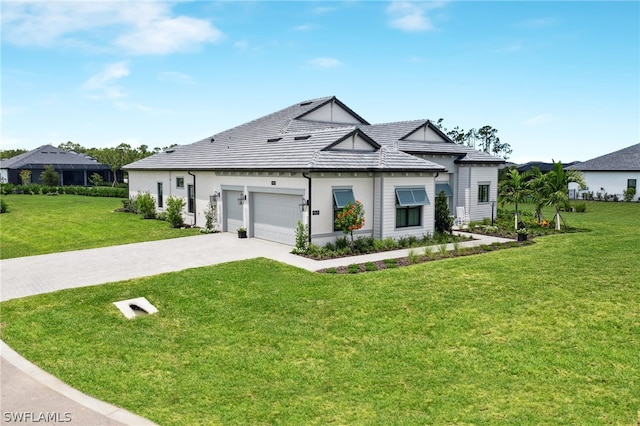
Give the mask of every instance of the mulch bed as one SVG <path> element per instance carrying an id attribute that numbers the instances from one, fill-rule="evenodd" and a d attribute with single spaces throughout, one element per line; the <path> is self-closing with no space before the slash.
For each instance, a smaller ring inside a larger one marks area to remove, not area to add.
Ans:
<path id="1" fill-rule="evenodd" d="M 390 269 L 445 259 L 480 254 L 504 249 L 520 247 L 535 244 L 530 240 L 521 242 L 513 241 L 502 243 L 495 243 L 468 248 L 462 248 L 445 252 L 446 253 L 435 252 L 428 255 L 422 254 L 410 257 L 408 256 L 404 257 L 364 263 L 355 263 L 347 266 L 343 266 L 321 269 L 315 272 L 322 273 L 349 274 L 378 271 L 379 270 Z"/>

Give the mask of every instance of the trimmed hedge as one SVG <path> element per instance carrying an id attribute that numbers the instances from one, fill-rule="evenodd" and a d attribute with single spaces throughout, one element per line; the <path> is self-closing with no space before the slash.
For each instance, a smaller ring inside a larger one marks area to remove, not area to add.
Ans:
<path id="1" fill-rule="evenodd" d="M 37 195 L 56 194 L 63 194 L 87 196 L 121 198 L 128 198 L 128 189 L 121 187 L 99 186 L 88 187 L 80 186 L 62 186 L 50 187 L 37 184 L 19 185 L 15 185 L 10 183 L 0 184 L 0 194 L 4 195 L 15 194 Z"/>

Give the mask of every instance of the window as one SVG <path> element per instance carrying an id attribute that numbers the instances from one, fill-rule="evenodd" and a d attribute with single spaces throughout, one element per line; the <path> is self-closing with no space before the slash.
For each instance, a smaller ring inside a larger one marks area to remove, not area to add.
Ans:
<path id="1" fill-rule="evenodd" d="M 333 189 L 334 209 L 333 220 L 334 218 L 333 229 L 335 231 L 339 231 L 335 225 L 335 220 L 337 217 L 337 213 L 341 211 L 345 206 L 351 202 L 355 204 L 355 200 L 352 188 L 340 188 L 336 189 Z"/>
<path id="2" fill-rule="evenodd" d="M 158 201 L 157 199 L 158 208 L 162 208 L 163 206 L 163 184 L 162 182 L 158 182 L 157 185 L 157 193 Z"/>
<path id="3" fill-rule="evenodd" d="M 429 201 L 425 189 L 420 187 L 414 188 L 400 188 L 396 189 L 396 228 L 410 227 L 415 226 L 421 226 L 423 205 L 428 205 Z"/>
<path id="4" fill-rule="evenodd" d="M 194 213 L 195 211 L 195 198 L 194 185 L 190 184 L 187 186 L 188 198 L 188 213 Z"/>
<path id="5" fill-rule="evenodd" d="M 176 187 L 179 188 L 184 188 L 184 177 L 177 177 L 176 180 Z"/>
<path id="6" fill-rule="evenodd" d="M 490 185 L 488 184 L 479 184 L 478 187 L 478 203 L 488 203 L 489 201 Z"/>
<path id="7" fill-rule="evenodd" d="M 637 188 L 637 183 L 636 179 L 628 179 L 627 184 L 627 189 L 632 188 Z"/>

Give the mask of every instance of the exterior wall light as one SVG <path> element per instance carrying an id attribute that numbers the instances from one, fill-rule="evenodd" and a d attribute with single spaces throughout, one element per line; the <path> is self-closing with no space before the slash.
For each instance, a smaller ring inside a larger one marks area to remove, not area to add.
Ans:
<path id="1" fill-rule="evenodd" d="M 306 199 L 303 196 L 302 201 L 299 205 L 300 209 L 302 212 L 307 211 L 308 208 L 310 204 L 310 200 Z"/>

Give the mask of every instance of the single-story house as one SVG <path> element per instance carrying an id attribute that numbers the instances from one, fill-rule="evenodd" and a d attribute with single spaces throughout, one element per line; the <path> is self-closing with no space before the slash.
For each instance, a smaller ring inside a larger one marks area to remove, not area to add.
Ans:
<path id="1" fill-rule="evenodd" d="M 365 227 L 356 233 L 380 239 L 434 233 L 434 200 L 439 191 L 445 191 L 452 215 L 460 207 L 465 207 L 465 216 L 471 220 L 479 220 L 492 215 L 492 201 L 496 200 L 498 168 L 505 160 L 453 142 L 427 119 L 380 124 L 371 124 L 334 96 L 304 101 L 188 145 L 180 145 L 122 167 L 128 172 L 130 195 L 148 191 L 156 198 L 158 210 L 164 210 L 168 196 L 181 197 L 186 201 L 186 223 L 196 226 L 205 226 L 204 212 L 210 204 L 216 206 L 219 230 L 235 232 L 238 227 L 245 227 L 249 236 L 294 245 L 297 222 L 308 224 L 311 242 L 322 245 L 344 235 L 334 227 L 334 215 L 350 201 L 360 200 L 365 210 Z"/>
<path id="2" fill-rule="evenodd" d="M 636 194 L 633 200 L 638 200 L 640 195 L 637 185 L 640 180 L 640 143 L 581 163 L 579 163 L 566 168 L 568 169 L 582 171 L 587 189 L 580 190 L 576 184 L 570 184 L 569 189 L 571 194 L 575 194 L 576 198 L 582 198 L 582 193 L 593 193 L 594 196 L 599 193 L 603 196 L 607 194 L 612 196 L 615 195 L 621 200 L 623 199 L 623 191 L 629 188 L 636 188 Z"/>
<path id="3" fill-rule="evenodd" d="M 0 182 L 5 183 L 22 184 L 20 170 L 31 170 L 31 183 L 41 183 L 40 176 L 46 166 L 51 164 L 60 177 L 60 186 L 71 185 L 87 186 L 89 177 L 94 173 L 99 173 L 106 182 L 111 174 L 109 166 L 100 163 L 90 156 L 57 148 L 51 145 L 43 145 L 31 151 L 0 161 Z"/>

